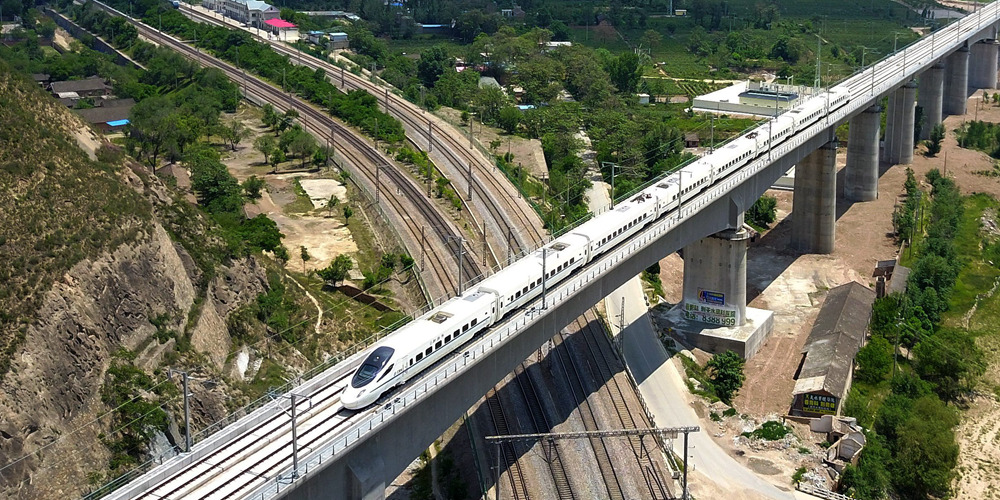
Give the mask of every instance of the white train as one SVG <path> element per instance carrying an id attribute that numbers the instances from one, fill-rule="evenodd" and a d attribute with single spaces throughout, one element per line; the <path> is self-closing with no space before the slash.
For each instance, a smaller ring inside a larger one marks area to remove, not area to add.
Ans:
<path id="1" fill-rule="evenodd" d="M 767 151 L 768 141 L 773 146 L 813 124 L 828 107 L 831 112 L 849 102 L 850 94 L 846 87 L 834 87 L 827 93 L 817 95 L 753 131 L 730 142 L 712 154 L 697 160 L 619 204 L 612 210 L 588 221 L 481 282 L 477 286 L 433 309 L 372 346 L 367 357 L 355 373 L 340 399 L 347 409 L 361 409 L 375 402 L 387 391 L 404 383 L 516 309 L 538 297 L 542 290 L 543 254 L 546 286 L 554 285 L 599 255 L 631 236 L 652 221 L 678 207 L 679 201 L 686 201 Z"/>

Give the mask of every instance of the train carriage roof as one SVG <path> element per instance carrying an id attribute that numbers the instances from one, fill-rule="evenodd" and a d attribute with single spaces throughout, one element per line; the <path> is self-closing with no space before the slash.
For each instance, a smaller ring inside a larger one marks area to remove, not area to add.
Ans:
<path id="1" fill-rule="evenodd" d="M 404 326 L 388 338 L 378 343 L 394 348 L 399 352 L 408 355 L 434 339 L 460 329 L 465 324 L 484 310 L 488 310 L 491 306 L 493 301 L 492 295 L 477 291 L 473 291 L 462 296 L 453 298 L 416 320 Z"/>

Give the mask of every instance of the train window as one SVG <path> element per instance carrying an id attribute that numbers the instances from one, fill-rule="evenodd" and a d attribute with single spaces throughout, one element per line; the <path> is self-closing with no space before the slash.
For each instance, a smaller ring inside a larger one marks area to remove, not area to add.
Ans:
<path id="1" fill-rule="evenodd" d="M 429 356 L 433 351 L 433 349 L 432 347 L 428 347 L 425 351 L 425 354 Z"/>
<path id="2" fill-rule="evenodd" d="M 410 358 L 409 362 L 409 366 L 412 366 L 414 363 L 414 358 Z"/>
<path id="3" fill-rule="evenodd" d="M 467 323 L 465 326 L 464 324 L 462 329 L 463 333 L 469 330 L 469 326 Z"/>
<path id="4" fill-rule="evenodd" d="M 451 341 L 452 337 L 450 334 L 445 337 L 444 342 L 447 343 Z"/>
<path id="5" fill-rule="evenodd" d="M 457 329 L 453 332 L 452 336 L 457 338 L 459 334 L 459 330 Z"/>
<path id="6" fill-rule="evenodd" d="M 437 349 L 441 348 L 443 344 L 443 341 L 439 340 L 435 345 L 435 347 L 433 348 Z"/>
<path id="7" fill-rule="evenodd" d="M 473 318 L 471 322 L 471 326 L 475 326 L 478 322 L 478 320 L 477 318 Z"/>
<path id="8" fill-rule="evenodd" d="M 424 355 L 423 353 L 418 353 L 415 358 L 417 362 L 421 361 L 423 359 Z"/>
<path id="9" fill-rule="evenodd" d="M 519 298 L 521 296 L 521 292 L 519 291 L 515 294 L 515 298 Z"/>
<path id="10" fill-rule="evenodd" d="M 528 286 L 526 286 L 522 289 L 522 293 L 527 293 L 528 289 Z"/>
<path id="11" fill-rule="evenodd" d="M 393 366 L 394 365 L 390 365 L 386 370 L 384 374 L 379 378 L 378 382 L 380 382 L 388 375 L 392 372 Z"/>

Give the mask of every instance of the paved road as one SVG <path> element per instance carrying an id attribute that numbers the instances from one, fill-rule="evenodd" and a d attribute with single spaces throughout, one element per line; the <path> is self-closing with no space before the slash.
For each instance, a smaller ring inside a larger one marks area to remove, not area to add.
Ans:
<path id="1" fill-rule="evenodd" d="M 626 361 L 638 383 L 640 391 L 655 419 L 658 427 L 702 425 L 693 409 L 687 402 L 688 390 L 675 364 L 668 359 L 667 353 L 655 334 L 638 278 L 634 278 L 606 298 L 606 309 L 614 330 L 617 334 L 623 296 L 625 305 L 624 328 L 620 335 Z M 795 498 L 791 492 L 784 492 L 756 475 L 735 460 L 708 435 L 703 427 L 702 432 L 690 434 L 689 467 L 698 473 L 696 478 L 689 477 L 689 487 L 696 493 L 703 488 L 692 484 L 704 474 L 729 498 L 761 498 L 791 500 Z M 674 443 L 675 453 L 683 454 L 683 439 L 676 439 Z"/>

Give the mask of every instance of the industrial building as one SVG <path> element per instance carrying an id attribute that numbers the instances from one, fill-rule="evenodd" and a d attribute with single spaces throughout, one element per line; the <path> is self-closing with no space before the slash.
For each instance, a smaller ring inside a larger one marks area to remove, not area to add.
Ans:
<path id="1" fill-rule="evenodd" d="M 875 291 L 853 281 L 830 290 L 802 351 L 802 360 L 795 377 L 796 383 L 793 392 L 794 399 L 791 410 L 791 415 L 811 417 L 840 414 L 842 401 L 849 391 L 854 369 L 854 359 L 865 338 L 875 296 Z"/>

